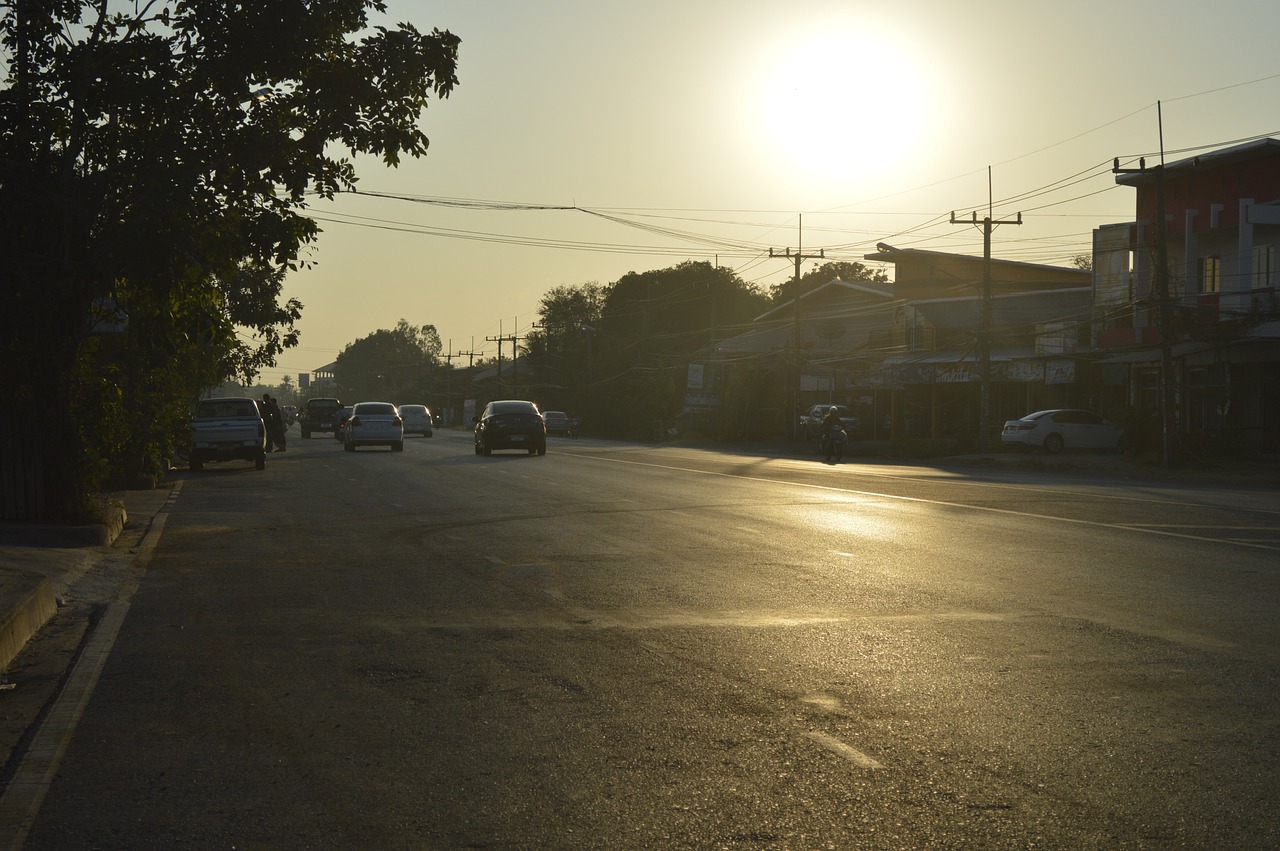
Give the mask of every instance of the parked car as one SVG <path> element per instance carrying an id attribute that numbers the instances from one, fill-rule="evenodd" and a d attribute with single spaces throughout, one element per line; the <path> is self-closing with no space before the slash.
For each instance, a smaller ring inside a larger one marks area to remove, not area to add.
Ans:
<path id="1" fill-rule="evenodd" d="M 502 400 L 488 403 L 481 414 L 475 418 L 474 447 L 476 455 L 489 455 L 496 449 L 524 449 L 530 454 L 545 455 L 547 429 L 541 413 L 534 403 L 521 400 Z"/>
<path id="2" fill-rule="evenodd" d="M 1115 450 L 1120 448 L 1123 434 L 1122 427 L 1090 411 L 1079 409 L 1050 409 L 1029 414 L 1021 419 L 1006 421 L 1001 436 L 1002 445 L 1043 449 L 1054 455 L 1064 449 L 1102 449 Z"/>
<path id="3" fill-rule="evenodd" d="M 212 461 L 251 460 L 259 471 L 265 468 L 266 429 L 258 401 L 252 398 L 234 397 L 200 400 L 196 405 L 191 422 L 192 431 L 188 462 L 190 471 L 201 471 L 204 463 Z"/>
<path id="4" fill-rule="evenodd" d="M 568 435 L 571 431 L 571 423 L 570 419 L 566 413 L 561 411 L 548 411 L 543 413 L 543 418 L 545 423 L 547 435 Z"/>
<path id="5" fill-rule="evenodd" d="M 353 406 L 343 428 L 343 442 L 345 451 L 354 451 L 357 446 L 382 445 L 388 446 L 394 451 L 403 451 L 404 445 L 403 421 L 395 405 L 388 402 L 360 402 Z"/>
<path id="6" fill-rule="evenodd" d="M 821 404 L 814 404 L 800 418 L 801 428 L 803 436 L 807 438 L 817 438 L 821 436 L 821 427 L 822 421 L 831 408 L 835 408 L 843 423 L 846 433 L 851 437 L 857 433 L 859 424 L 857 418 L 846 405 Z"/>
<path id="7" fill-rule="evenodd" d="M 433 418 L 431 412 L 426 406 L 417 404 L 407 404 L 399 407 L 400 415 L 403 421 L 404 434 L 420 434 L 425 437 L 433 437 Z"/>

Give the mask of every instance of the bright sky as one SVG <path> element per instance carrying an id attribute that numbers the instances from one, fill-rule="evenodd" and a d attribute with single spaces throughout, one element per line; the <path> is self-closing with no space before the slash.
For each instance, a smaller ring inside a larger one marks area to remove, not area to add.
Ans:
<path id="1" fill-rule="evenodd" d="M 388 170 L 377 159 L 359 160 L 360 191 L 393 197 L 344 196 L 311 209 L 325 230 L 310 257 L 318 266 L 291 276 L 285 293 L 304 302 L 300 344 L 261 376 L 269 385 L 331 362 L 344 346 L 400 320 L 437 326 L 447 352 L 496 353 L 491 337 L 527 333 L 547 290 L 698 260 L 718 263 L 765 287 L 790 278 L 793 264 L 768 257 L 769 248 L 825 252 L 828 260 L 859 260 L 878 243 L 982 255 L 981 231 L 948 218 L 988 214 L 988 171 L 997 220 L 1023 214 L 1024 225 L 997 228 L 992 253 L 999 258 L 1065 265 L 1089 249 L 1093 227 L 1132 219 L 1135 190 L 1114 185 L 1112 158 L 1158 160 L 1162 138 L 1168 160 L 1280 131 L 1279 3 L 1274 0 L 1220 0 L 1211 7 L 1189 0 L 1075 0 L 1071 3 L 923 0 L 876 4 L 829 0 L 615 0 L 389 0 L 391 21 L 450 30 L 462 39 L 457 88 L 450 100 L 433 102 L 421 120 L 432 145 L 427 156 Z"/>

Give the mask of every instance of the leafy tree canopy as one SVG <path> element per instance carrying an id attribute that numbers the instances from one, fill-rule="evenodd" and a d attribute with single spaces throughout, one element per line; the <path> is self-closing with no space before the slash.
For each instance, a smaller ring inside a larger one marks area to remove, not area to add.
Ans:
<path id="1" fill-rule="evenodd" d="M 381 329 L 345 347 L 335 362 L 335 378 L 344 399 L 390 401 L 398 404 L 418 401 L 425 398 L 429 371 L 437 365 L 442 342 L 434 325 L 415 327 L 402 318 L 394 330 Z"/>
<path id="2" fill-rule="evenodd" d="M 172 401 L 237 373 L 249 377 L 295 341 L 302 304 L 281 299 L 283 278 L 320 231 L 304 213 L 309 194 L 327 197 L 355 185 L 354 154 L 375 154 L 391 165 L 428 149 L 418 118 L 432 96 L 447 97 L 454 88 L 459 39 L 448 32 L 368 26 L 370 13 L 387 11 L 382 0 L 182 0 L 112 4 L 100 0 L 0 3 L 0 60 L 6 72 L 0 92 L 0 331 L 4 394 L 12 403 L 34 398 L 65 400 L 70 409 L 50 417 L 51 422 L 89 421 L 110 408 L 98 397 L 149 392 L 137 369 L 183 366 L 182 379 L 160 390 Z M 53 489 L 86 482 L 88 458 L 118 449 L 92 439 L 113 429 L 101 425 L 45 441 L 60 452 L 44 459 L 43 475 Z M 107 346 L 94 342 L 92 310 L 105 302 L 129 315 L 128 331 Z M 109 386 L 83 394 L 86 375 Z M 114 367 L 128 360 L 133 380 Z"/>
<path id="3" fill-rule="evenodd" d="M 751 319 L 768 308 L 768 301 L 757 289 L 741 280 L 733 270 L 703 262 L 688 261 L 669 268 L 625 275 L 610 287 L 602 312 L 601 321 L 610 337 L 617 340 L 643 340 L 647 351 L 692 352 L 716 338 L 729 337 L 744 330 Z"/>
<path id="4" fill-rule="evenodd" d="M 885 284 L 890 282 L 884 270 L 874 270 L 860 262 L 840 261 L 829 261 L 820 264 L 801 275 L 799 281 L 802 295 L 838 278 L 850 282 L 863 282 Z M 795 296 L 793 281 L 789 280 L 770 287 L 770 296 L 775 305 L 791 301 Z"/>

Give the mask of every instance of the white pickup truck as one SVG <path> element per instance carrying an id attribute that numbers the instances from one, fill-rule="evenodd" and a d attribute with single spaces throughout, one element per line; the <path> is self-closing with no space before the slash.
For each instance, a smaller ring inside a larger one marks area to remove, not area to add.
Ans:
<path id="1" fill-rule="evenodd" d="M 205 461 L 253 460 L 256 470 L 265 470 L 266 429 L 257 403 L 253 398 L 227 397 L 201 400 L 196 405 L 192 421 L 192 443 L 188 458 L 189 470 L 202 471 Z"/>

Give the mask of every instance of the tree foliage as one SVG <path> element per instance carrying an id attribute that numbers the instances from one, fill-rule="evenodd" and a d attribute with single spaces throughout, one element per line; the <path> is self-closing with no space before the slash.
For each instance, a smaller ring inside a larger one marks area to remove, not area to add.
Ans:
<path id="1" fill-rule="evenodd" d="M 598 333 L 594 335 L 593 370 L 589 413 L 596 428 L 628 436 L 649 436 L 654 420 L 673 418 L 682 413 L 687 365 L 714 341 L 731 337 L 749 328 L 752 319 L 767 310 L 770 301 L 753 286 L 742 281 L 731 269 L 690 261 L 669 268 L 625 275 L 610 287 L 601 312 Z"/>
<path id="2" fill-rule="evenodd" d="M 0 297 L 0 342 L 6 399 L 13 404 L 52 398 L 65 407 L 48 419 L 71 424 L 43 455 L 44 476 L 61 509 L 92 483 L 103 458 L 138 437 L 96 439 L 129 431 L 123 423 L 95 423 L 120 406 L 132 421 L 153 406 L 171 410 L 224 377 L 252 375 L 295 343 L 302 304 L 282 298 L 282 280 L 320 230 L 304 213 L 310 194 L 328 197 L 355 184 L 354 153 L 375 154 L 391 165 L 428 149 L 418 118 L 432 96 L 447 97 L 456 85 L 457 38 L 448 32 L 368 26 L 370 12 L 386 12 L 381 0 L 178 0 L 132 4 L 59 0 L 0 5 L 0 58 L 8 72 L 0 93 Z M 128 330 L 114 339 L 95 339 L 92 312 L 105 299 L 129 315 Z M 175 374 L 157 385 L 154 369 Z M 100 406 L 103 397 L 119 398 L 119 406 Z"/>
<path id="3" fill-rule="evenodd" d="M 890 283 L 884 270 L 874 270 L 859 261 L 828 261 L 802 273 L 799 279 L 800 295 L 803 295 L 838 278 L 850 282 L 860 282 L 884 284 Z M 770 287 L 770 297 L 775 304 L 790 302 L 796 296 L 794 280 L 789 280 Z"/>
<path id="4" fill-rule="evenodd" d="M 362 339 L 347 345 L 335 362 L 335 379 L 342 397 L 353 401 L 376 400 L 397 403 L 418 402 L 427 398 L 432 370 L 438 369 L 441 344 L 439 335 L 434 325 L 412 326 L 403 317 L 394 329 L 380 329 Z"/>

